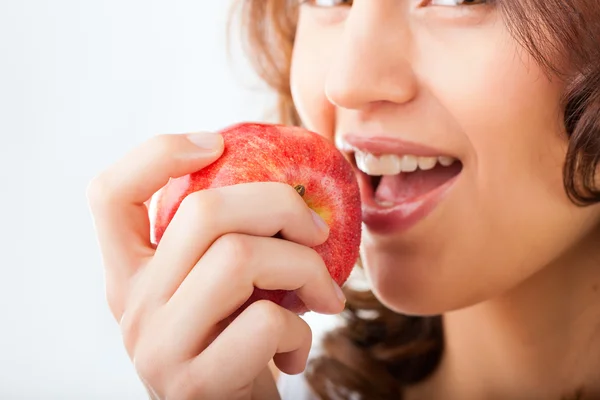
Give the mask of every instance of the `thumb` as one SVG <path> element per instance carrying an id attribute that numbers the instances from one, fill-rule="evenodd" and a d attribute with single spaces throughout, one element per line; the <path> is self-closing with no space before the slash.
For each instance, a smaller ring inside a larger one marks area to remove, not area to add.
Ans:
<path id="1" fill-rule="evenodd" d="M 131 204 L 147 204 L 150 198 L 158 191 L 167 184 L 170 178 L 178 178 L 206 167 L 214 162 L 222 155 L 224 148 L 223 138 L 220 133 L 205 132 L 188 134 L 169 134 L 157 135 L 132 151 L 114 164 L 103 174 L 105 179 L 111 180 L 113 191 L 113 201 Z"/>
<path id="2" fill-rule="evenodd" d="M 173 135 L 160 135 L 146 143 L 147 150 L 154 149 L 151 153 L 156 152 L 164 152 L 169 153 L 155 158 L 152 166 L 155 173 L 152 175 L 157 178 L 158 185 L 150 185 L 147 190 L 142 192 L 141 197 L 148 196 L 146 200 L 143 202 L 146 207 L 150 207 L 153 197 L 165 186 L 170 178 L 177 178 L 204 168 L 208 166 L 218 159 L 222 155 L 224 148 L 224 144 L 223 139 L 220 133 L 208 132 L 198 132 L 196 133 Z M 144 150 L 140 148 L 137 151 L 141 154 Z M 159 144 L 152 143 L 153 140 L 156 142 L 164 142 Z M 174 151 L 169 150 L 173 148 Z"/>

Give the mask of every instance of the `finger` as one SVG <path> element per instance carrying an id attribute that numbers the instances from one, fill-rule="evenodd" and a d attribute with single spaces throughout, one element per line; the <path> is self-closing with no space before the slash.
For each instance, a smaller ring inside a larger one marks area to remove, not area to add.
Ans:
<path id="1" fill-rule="evenodd" d="M 261 182 L 259 183 L 248 183 L 196 192 L 186 197 L 166 230 L 159 244 L 152 263 L 148 267 L 144 277 L 147 296 L 161 299 L 165 302 L 169 299 L 193 267 L 216 239 L 230 232 L 269 237 L 279 233 L 286 239 L 311 247 L 324 243 L 328 236 L 328 228 L 306 204 L 300 195 L 289 185 L 276 182 Z"/>
<path id="2" fill-rule="evenodd" d="M 207 133 L 190 135 L 160 135 L 153 138 L 128 154 L 94 179 L 89 185 L 87 193 L 102 255 L 109 279 L 121 280 L 132 275 L 142 259 L 154 253 L 150 244 L 148 215 L 144 202 L 168 182 L 169 178 L 182 176 L 200 169 L 215 161 L 223 151 L 223 142 L 221 136 Z"/>
<path id="3" fill-rule="evenodd" d="M 340 297 L 333 281 L 321 257 L 312 249 L 296 243 L 280 239 L 237 234 L 229 234 L 218 239 L 188 276 L 164 308 L 169 320 L 164 327 L 174 344 L 173 350 L 177 357 L 185 359 L 201 352 L 208 343 L 207 338 L 211 336 L 213 327 L 240 308 L 252 294 L 255 287 L 267 290 L 293 290 L 309 309 L 326 314 L 336 314 L 344 309 L 344 300 Z"/>
<path id="4" fill-rule="evenodd" d="M 284 362 L 277 364 L 282 371 L 289 374 L 297 374 L 304 370 L 312 341 L 312 333 L 306 322 L 291 312 L 267 300 L 254 303 L 235 319 L 213 343 L 189 364 L 191 378 L 200 377 L 201 381 L 206 382 L 203 393 L 206 398 L 219 394 L 226 399 L 228 393 L 233 393 L 253 381 L 266 367 L 275 354 L 285 353 Z M 216 365 L 227 366 L 225 369 L 215 368 Z"/>
<path id="5" fill-rule="evenodd" d="M 89 203 L 94 218 L 103 255 L 110 267 L 135 257 L 141 250 L 144 255 L 149 245 L 148 215 L 143 203 L 168 182 L 169 178 L 182 176 L 202 168 L 216 160 L 222 150 L 222 138 L 217 137 L 221 142 L 205 150 L 194 144 L 187 135 L 158 135 L 132 151 L 94 179 L 88 188 Z M 199 135 L 203 138 L 213 137 L 212 134 Z"/>
<path id="6" fill-rule="evenodd" d="M 265 368 L 254 381 L 252 389 L 251 399 L 275 399 L 279 400 L 280 398 L 279 392 L 277 387 L 276 382 L 269 368 Z"/>

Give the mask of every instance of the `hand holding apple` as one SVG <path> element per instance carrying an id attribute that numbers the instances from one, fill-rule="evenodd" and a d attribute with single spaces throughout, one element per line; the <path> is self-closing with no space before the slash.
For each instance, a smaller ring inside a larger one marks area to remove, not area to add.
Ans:
<path id="1" fill-rule="evenodd" d="M 244 123 L 235 125 L 221 131 L 225 145 L 223 156 L 207 167 L 194 173 L 171 180 L 157 195 L 151 213 L 155 241 L 159 242 L 184 198 L 191 193 L 202 190 L 252 182 L 282 182 L 294 187 L 305 203 L 329 225 L 329 236 L 326 242 L 313 248 L 323 259 L 333 279 L 341 286 L 347 279 L 358 257 L 358 251 L 361 238 L 361 207 L 358 185 L 351 166 L 333 144 L 318 134 L 296 127 L 266 124 Z M 305 311 L 304 305 L 293 292 L 279 290 L 269 291 L 255 289 L 254 293 L 244 307 L 259 299 L 268 299 L 296 312 Z"/>
<path id="2" fill-rule="evenodd" d="M 245 123 L 225 130 L 223 134 L 203 133 L 157 136 L 135 148 L 96 177 L 87 190 L 105 269 L 107 301 L 123 335 L 123 343 L 139 376 L 153 398 L 277 398 L 277 388 L 267 366 L 271 359 L 283 373 L 296 374 L 304 370 L 312 341 L 310 326 L 296 314 L 307 309 L 326 314 L 337 314 L 345 307 L 336 282 L 343 282 L 356 259 L 360 234 L 360 212 L 357 189 L 349 165 L 335 149 L 319 136 L 297 129 Z M 311 208 L 320 214 L 331 227 L 325 229 L 316 222 Z M 160 243 L 157 247 L 148 232 L 153 230 Z M 150 221 L 146 205 L 151 200 Z M 274 291 L 259 291 L 257 287 Z"/>

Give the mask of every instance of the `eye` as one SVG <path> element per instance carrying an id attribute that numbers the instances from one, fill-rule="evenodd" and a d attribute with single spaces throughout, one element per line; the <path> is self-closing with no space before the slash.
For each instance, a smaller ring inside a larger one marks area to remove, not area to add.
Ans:
<path id="1" fill-rule="evenodd" d="M 301 0 L 299 4 L 305 4 L 317 7 L 324 7 L 345 6 L 350 6 L 353 4 L 353 0 Z"/>
<path id="2" fill-rule="evenodd" d="M 451 6 L 470 5 L 474 5 L 485 4 L 491 2 L 488 0 L 430 0 L 430 5 L 437 6 Z"/>

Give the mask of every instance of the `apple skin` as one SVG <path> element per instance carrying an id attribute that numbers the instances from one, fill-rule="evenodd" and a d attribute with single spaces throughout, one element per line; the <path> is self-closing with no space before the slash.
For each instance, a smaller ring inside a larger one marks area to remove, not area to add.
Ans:
<path id="1" fill-rule="evenodd" d="M 297 127 L 260 123 L 240 123 L 221 130 L 225 146 L 222 157 L 200 171 L 172 180 L 157 193 L 156 206 L 150 213 L 155 243 L 158 243 L 184 198 L 191 193 L 201 190 L 251 182 L 282 182 L 294 186 L 301 185 L 306 189 L 303 198 L 308 206 L 322 217 L 331 229 L 327 241 L 313 248 L 323 259 L 332 278 L 342 287 L 349 276 L 358 258 L 361 238 L 361 205 L 359 188 L 355 174 L 351 165 L 331 142 L 316 133 Z M 268 299 L 298 314 L 309 311 L 293 291 L 275 290 L 264 290 L 255 288 L 254 292 L 240 310 L 259 299 Z"/>

